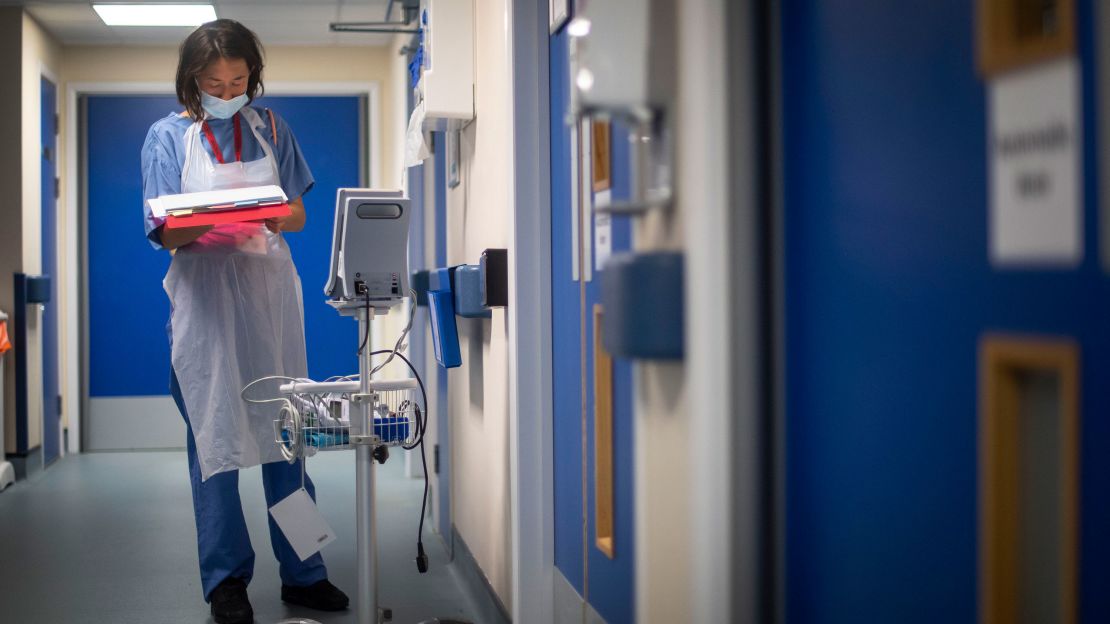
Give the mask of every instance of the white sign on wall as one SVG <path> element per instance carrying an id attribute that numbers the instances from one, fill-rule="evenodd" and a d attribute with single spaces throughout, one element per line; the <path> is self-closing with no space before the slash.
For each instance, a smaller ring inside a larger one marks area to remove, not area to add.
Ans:
<path id="1" fill-rule="evenodd" d="M 599 212 L 595 209 L 609 206 L 611 202 L 611 190 L 606 190 L 595 193 L 594 198 L 595 211 L 594 216 L 594 243 L 595 271 L 601 271 L 612 253 L 612 226 L 611 215 L 606 212 Z"/>
<path id="2" fill-rule="evenodd" d="M 992 80 L 989 89 L 989 131 L 988 142 L 990 186 L 990 257 L 992 264 L 1003 266 L 1040 266 L 1075 267 L 1081 262 L 1083 254 L 1082 140 L 1079 65 L 1075 58 L 1068 58 L 1005 74 Z"/>

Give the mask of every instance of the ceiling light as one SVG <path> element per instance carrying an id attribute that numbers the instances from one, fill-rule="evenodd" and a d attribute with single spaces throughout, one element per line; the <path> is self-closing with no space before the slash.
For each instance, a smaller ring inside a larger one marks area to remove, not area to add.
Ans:
<path id="1" fill-rule="evenodd" d="M 111 26 L 197 26 L 216 19 L 216 14 L 213 6 L 209 4 L 94 4 L 93 7 L 105 24 Z"/>

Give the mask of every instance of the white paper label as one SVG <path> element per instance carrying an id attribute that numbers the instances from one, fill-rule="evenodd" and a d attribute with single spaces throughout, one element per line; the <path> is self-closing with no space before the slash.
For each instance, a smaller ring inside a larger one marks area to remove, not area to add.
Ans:
<path id="1" fill-rule="evenodd" d="M 595 271 L 601 271 L 612 252 L 612 237 L 611 214 L 594 211 L 594 247 Z M 608 206 L 611 201 L 611 190 L 605 190 L 596 193 L 594 198 L 595 208 Z"/>
<path id="2" fill-rule="evenodd" d="M 268 510 L 302 562 L 336 539 L 334 533 L 305 489 L 300 488 Z"/>
<path id="3" fill-rule="evenodd" d="M 580 279 L 579 254 L 579 207 L 581 190 L 579 186 L 579 179 L 580 175 L 579 166 L 580 159 L 579 152 L 579 146 L 580 142 L 579 131 L 581 124 L 573 124 L 570 134 L 570 150 L 571 158 L 570 181 L 570 202 L 572 280 L 576 282 Z"/>
<path id="4" fill-rule="evenodd" d="M 1083 240 L 1081 169 L 1082 130 L 1081 125 L 1078 61 L 1069 58 L 1006 74 L 992 81 L 990 87 L 988 150 L 990 159 L 990 259 L 996 265 L 1077 266 L 1083 258 Z"/>
<path id="5" fill-rule="evenodd" d="M 593 222 L 593 174 L 592 161 L 593 157 L 592 132 L 592 118 L 587 118 L 581 121 L 580 137 L 581 145 L 581 176 L 579 183 L 581 198 L 581 212 L 583 233 L 581 242 L 582 264 L 582 281 L 587 282 L 592 281 L 593 271 L 593 241 L 590 229 Z"/>

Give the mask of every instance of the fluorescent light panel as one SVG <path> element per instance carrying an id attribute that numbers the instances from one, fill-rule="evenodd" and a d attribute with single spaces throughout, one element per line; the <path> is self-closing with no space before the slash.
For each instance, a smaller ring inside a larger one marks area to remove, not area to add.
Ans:
<path id="1" fill-rule="evenodd" d="M 216 14 L 213 6 L 209 4 L 94 4 L 93 7 L 105 24 L 111 26 L 197 26 L 216 19 Z"/>

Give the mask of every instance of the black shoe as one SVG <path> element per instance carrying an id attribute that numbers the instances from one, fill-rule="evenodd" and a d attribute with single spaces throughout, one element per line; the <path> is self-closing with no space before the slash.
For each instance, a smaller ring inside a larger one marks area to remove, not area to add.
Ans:
<path id="1" fill-rule="evenodd" d="M 325 579 L 308 586 L 293 586 L 283 584 L 281 588 L 281 598 L 283 602 L 294 604 L 322 611 L 340 611 L 348 608 L 349 600 L 346 594 Z"/>
<path id="2" fill-rule="evenodd" d="M 252 608 L 249 602 L 246 590 L 247 585 L 241 578 L 229 577 L 220 583 L 210 594 L 211 612 L 216 624 L 250 624 L 254 621 Z"/>

